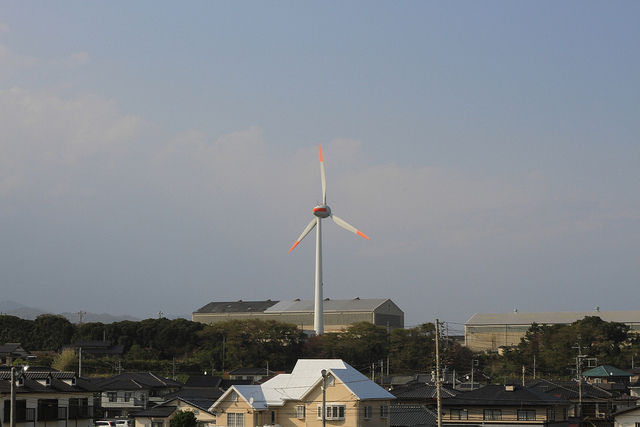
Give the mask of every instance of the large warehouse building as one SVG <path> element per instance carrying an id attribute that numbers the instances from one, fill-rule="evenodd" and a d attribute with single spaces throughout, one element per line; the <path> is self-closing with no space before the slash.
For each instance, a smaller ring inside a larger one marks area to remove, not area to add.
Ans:
<path id="1" fill-rule="evenodd" d="M 474 351 L 497 351 L 500 347 L 517 345 L 533 323 L 550 325 L 561 324 L 570 324 L 576 321 L 581 320 L 588 316 L 596 316 L 607 322 L 616 322 L 625 324 L 633 331 L 640 332 L 640 311 L 596 311 L 522 313 L 515 311 L 511 313 L 483 313 L 475 314 L 465 325 L 465 346 Z"/>
<path id="2" fill-rule="evenodd" d="M 235 319 L 247 319 L 258 318 L 264 320 L 275 320 L 283 322 L 296 324 L 301 329 L 311 333 L 313 329 L 314 311 L 314 300 L 274 301 L 240 301 L 233 302 L 212 302 L 192 313 L 192 321 L 208 324 Z M 357 298 L 348 300 L 323 300 L 325 332 L 338 332 L 354 323 L 364 321 L 392 329 L 404 327 L 404 313 L 389 299 L 364 299 Z"/>

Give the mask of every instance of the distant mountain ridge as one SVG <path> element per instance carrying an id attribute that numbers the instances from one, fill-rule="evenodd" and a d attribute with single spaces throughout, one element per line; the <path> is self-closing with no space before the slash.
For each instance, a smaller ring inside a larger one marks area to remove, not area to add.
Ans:
<path id="1" fill-rule="evenodd" d="M 34 320 L 39 316 L 43 314 L 56 314 L 37 308 L 31 308 L 17 302 L 8 300 L 0 301 L 0 314 L 15 316 L 27 320 Z M 116 316 L 105 313 L 99 314 L 87 312 L 82 314 L 82 323 L 86 323 L 97 322 L 105 324 L 118 322 L 127 320 L 132 321 L 140 321 L 141 319 L 128 315 Z M 63 316 L 73 323 L 80 323 L 80 313 L 63 312 L 65 313 L 58 313 Z"/>

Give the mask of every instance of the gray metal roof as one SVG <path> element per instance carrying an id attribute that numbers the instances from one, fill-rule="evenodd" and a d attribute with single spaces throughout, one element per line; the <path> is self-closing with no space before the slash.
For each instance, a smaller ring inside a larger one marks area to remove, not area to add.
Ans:
<path id="1" fill-rule="evenodd" d="M 212 302 L 197 310 L 195 313 L 264 313 L 268 314 L 289 313 L 306 313 L 314 311 L 314 300 L 276 301 L 244 301 L 240 300 L 235 302 Z M 386 303 L 393 304 L 393 308 L 399 309 L 390 299 L 362 299 L 357 298 L 346 300 L 333 300 L 327 299 L 323 301 L 323 312 L 358 311 L 371 312 Z"/>
<path id="2" fill-rule="evenodd" d="M 581 320 L 588 316 L 596 316 L 607 322 L 615 322 L 627 324 L 634 323 L 640 323 L 640 311 L 597 311 L 562 312 L 532 312 L 528 313 L 522 312 L 500 313 L 476 313 L 467 321 L 466 326 L 487 325 L 518 325 L 527 326 L 533 323 L 544 324 L 570 324 L 576 321 Z"/>
<path id="3" fill-rule="evenodd" d="M 390 299 L 361 299 L 357 298 L 346 300 L 335 300 L 325 299 L 323 302 L 323 312 L 342 311 L 373 311 Z M 297 300 L 295 301 L 281 301 L 266 310 L 265 313 L 294 312 L 309 312 L 314 310 L 314 300 Z"/>

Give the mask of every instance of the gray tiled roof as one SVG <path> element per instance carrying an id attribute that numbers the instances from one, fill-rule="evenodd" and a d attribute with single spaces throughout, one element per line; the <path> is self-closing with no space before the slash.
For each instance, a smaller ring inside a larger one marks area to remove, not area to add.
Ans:
<path id="1" fill-rule="evenodd" d="M 437 425 L 437 419 L 436 414 L 423 405 L 417 405 L 395 404 L 390 406 L 390 427 L 429 427 Z"/>

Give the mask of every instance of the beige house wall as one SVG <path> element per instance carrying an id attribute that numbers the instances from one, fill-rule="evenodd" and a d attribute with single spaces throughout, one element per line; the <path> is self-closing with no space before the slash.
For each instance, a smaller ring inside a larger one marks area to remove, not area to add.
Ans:
<path id="1" fill-rule="evenodd" d="M 322 389 L 320 385 L 314 388 L 301 400 L 289 400 L 282 406 L 274 406 L 264 411 L 254 411 L 246 401 L 239 396 L 236 402 L 231 401 L 233 393 L 229 393 L 224 400 L 218 404 L 216 408 L 218 416 L 217 426 L 227 426 L 227 413 L 244 413 L 244 427 L 271 425 L 271 412 L 275 412 L 275 424 L 285 427 L 322 427 L 322 420 L 317 417 L 318 407 L 322 407 Z M 326 420 L 327 426 L 353 427 L 389 427 L 390 420 L 389 416 L 382 418 L 380 414 L 380 405 L 386 405 L 388 409 L 390 400 L 369 400 L 359 401 L 337 378 L 333 386 L 328 386 L 326 392 L 326 405 L 337 404 L 345 406 L 345 420 Z M 372 417 L 365 419 L 364 413 L 364 406 L 372 406 Z M 304 418 L 297 418 L 297 406 L 304 406 Z"/>

